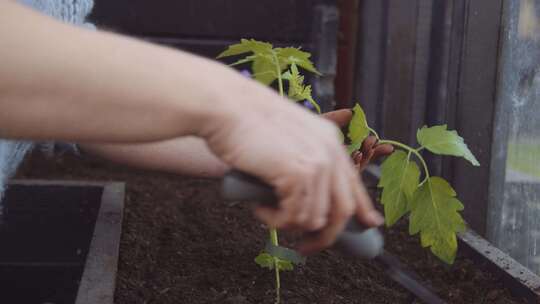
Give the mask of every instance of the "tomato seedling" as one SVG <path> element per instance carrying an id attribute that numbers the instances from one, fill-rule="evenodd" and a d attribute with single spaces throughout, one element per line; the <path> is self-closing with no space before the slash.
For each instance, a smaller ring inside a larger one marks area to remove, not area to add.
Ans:
<path id="1" fill-rule="evenodd" d="M 421 151 L 426 150 L 435 154 L 463 157 L 476 167 L 479 163 L 456 131 L 448 130 L 446 125 L 423 127 L 417 131 L 418 148 L 414 148 L 399 142 L 380 138 L 376 131 L 369 127 L 363 110 L 357 103 L 353 109 L 353 117 L 348 127 L 347 138 L 347 150 L 351 154 L 361 148 L 363 141 L 372 133 L 380 144 L 390 144 L 397 148 L 382 164 L 382 172 L 378 187 L 382 189 L 381 202 L 384 206 L 386 225 L 390 227 L 405 215 L 409 214 L 409 232 L 412 236 L 419 233 L 422 247 L 430 247 L 431 252 L 448 264 L 454 263 L 457 250 L 457 239 L 456 234 L 465 230 L 466 225 L 459 212 L 463 210 L 463 205 L 456 197 L 456 193 L 449 183 L 441 177 L 431 176 Z M 320 114 L 320 107 L 312 97 L 312 86 L 304 84 L 304 77 L 300 72 L 299 68 L 315 74 L 320 75 L 310 59 L 309 53 L 295 47 L 274 48 L 272 44 L 251 39 L 242 39 L 240 43 L 229 46 L 218 58 L 249 54 L 230 65 L 251 64 L 251 77 L 265 85 L 272 86 L 277 80 L 277 89 L 281 96 L 285 96 L 285 84 L 287 84 L 287 96 L 293 101 L 302 103 Z M 279 246 L 278 235 L 276 229 L 271 229 L 268 244 L 254 260 L 258 265 L 274 270 L 276 283 L 276 303 L 280 303 L 280 270 L 293 270 L 295 264 L 302 264 L 305 260 L 293 250 Z M 423 173 L 419 170 L 418 162 L 422 166 Z"/>

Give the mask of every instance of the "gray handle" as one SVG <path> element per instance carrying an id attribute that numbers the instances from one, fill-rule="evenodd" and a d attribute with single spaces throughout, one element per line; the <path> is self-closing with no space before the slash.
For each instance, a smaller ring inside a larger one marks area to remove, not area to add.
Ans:
<path id="1" fill-rule="evenodd" d="M 231 201 L 241 200 L 256 201 L 262 204 L 272 207 L 277 207 L 278 200 L 272 188 L 258 179 L 254 177 L 238 171 L 233 170 L 224 176 L 222 187 L 222 195 L 224 199 Z M 346 228 L 338 238 L 335 245 L 352 256 L 371 259 L 382 253 L 384 245 L 383 236 L 377 228 L 364 229 L 353 217 L 348 223 Z"/>

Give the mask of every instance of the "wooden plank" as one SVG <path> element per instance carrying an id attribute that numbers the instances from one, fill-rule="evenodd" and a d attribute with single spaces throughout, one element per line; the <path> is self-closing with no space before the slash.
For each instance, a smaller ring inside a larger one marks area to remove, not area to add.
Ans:
<path id="1" fill-rule="evenodd" d="M 182 37 L 193 38 L 198 37 L 236 39 L 240 37 L 256 37 L 260 39 L 276 41 L 305 41 L 311 32 L 312 16 L 312 7 L 316 4 L 326 2 L 318 0 L 283 0 L 279 1 L 263 0 L 259 1 L 237 0 L 233 2 L 225 0 L 209 0 L 183 1 L 165 0 L 155 1 L 133 0 L 119 0 L 113 1 L 97 0 L 91 19 L 97 22 L 99 26 L 109 27 L 114 30 L 138 36 Z"/>
<path id="2" fill-rule="evenodd" d="M 511 292 L 515 295 L 526 299 L 527 303 L 534 304 L 540 302 L 540 277 L 486 240 L 472 230 L 468 230 L 458 236 L 460 246 L 465 245 L 468 255 L 475 260 L 482 262 L 487 262 L 492 272 L 501 277 L 505 285 L 510 288 Z"/>
<path id="3" fill-rule="evenodd" d="M 353 98 L 363 106 L 369 125 L 377 130 L 381 130 L 382 122 L 382 102 L 384 78 L 384 67 L 386 51 L 387 3 L 389 1 L 373 0 L 362 0 L 359 5 L 358 44 L 356 55 Z"/>
<path id="4" fill-rule="evenodd" d="M 313 30 L 312 38 L 310 39 L 313 43 L 313 60 L 316 67 L 323 75 L 319 77 L 308 78 L 307 81 L 312 84 L 313 92 L 313 98 L 319 103 L 322 112 L 327 112 L 334 109 L 335 105 L 335 90 L 334 86 L 336 74 L 337 49 L 337 37 L 339 18 L 338 11 L 336 7 L 332 5 L 318 5 L 313 8 L 314 21 L 312 26 Z"/>
<path id="5" fill-rule="evenodd" d="M 455 127 L 460 134 L 464 138 L 482 166 L 474 167 L 462 160 L 452 160 L 453 176 L 452 182 L 461 200 L 465 203 L 464 217 L 472 228 L 481 235 L 485 235 L 486 230 L 488 203 L 490 194 L 489 189 L 491 153 L 495 104 L 498 56 L 499 52 L 499 36 L 502 12 L 502 0 L 467 0 L 465 9 L 465 30 L 458 84 L 457 98 L 454 103 L 455 119 Z"/>
<path id="6" fill-rule="evenodd" d="M 116 277 L 118 265 L 119 251 L 124 204 L 125 188 L 124 183 L 107 183 L 104 188 L 101 206 L 96 223 L 93 237 L 78 292 L 76 304 L 93 304 L 97 303 L 108 304 L 114 304 L 114 294 L 116 283 Z"/>
<path id="7" fill-rule="evenodd" d="M 491 272 L 501 277 L 506 286 L 508 286 L 514 295 L 525 298 L 531 304 L 540 302 L 540 277 L 498 248 L 469 228 L 468 230 L 457 235 L 460 251 L 464 252 L 470 258 L 481 263 L 487 263 Z M 381 171 L 380 166 L 370 164 L 364 172 L 364 178 L 368 180 L 372 185 L 376 185 L 381 175 Z"/>
<path id="8" fill-rule="evenodd" d="M 180 49 L 200 55 L 209 58 L 214 58 L 223 51 L 230 45 L 239 41 L 235 40 L 207 39 L 174 38 L 141 37 L 144 39 L 151 42 L 169 46 L 175 48 Z M 301 48 L 309 52 L 314 52 L 314 46 L 310 43 L 303 43 Z M 281 43 L 274 43 L 274 46 L 279 47 L 284 47 L 289 46 L 289 44 Z M 228 62 L 227 58 L 219 61 Z"/>
<path id="9" fill-rule="evenodd" d="M 418 110 L 415 104 L 415 74 L 417 35 L 416 27 L 419 0 L 410 1 L 390 0 L 388 7 L 388 16 L 386 54 L 383 101 L 382 112 L 382 133 L 384 137 L 411 144 L 413 137 L 413 130 L 418 126 L 417 122 L 413 121 L 414 111 Z"/>
<path id="10" fill-rule="evenodd" d="M 337 69 L 335 83 L 335 96 L 337 108 L 347 108 L 353 106 L 353 94 L 354 78 L 357 42 L 359 0 L 340 0 L 338 4 L 340 15 L 340 21 L 338 39 L 338 54 Z"/>

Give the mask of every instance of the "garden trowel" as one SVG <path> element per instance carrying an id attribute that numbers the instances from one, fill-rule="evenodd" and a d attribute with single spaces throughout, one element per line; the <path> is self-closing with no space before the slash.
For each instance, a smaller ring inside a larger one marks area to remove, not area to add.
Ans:
<path id="1" fill-rule="evenodd" d="M 412 274 L 406 272 L 404 268 L 396 258 L 384 250 L 384 240 L 382 235 L 377 228 L 364 229 L 355 219 L 351 219 L 348 223 L 345 229 L 336 241 L 335 246 L 350 256 L 369 259 L 373 259 L 381 264 L 386 274 L 421 300 L 428 304 L 441 304 L 445 302 L 432 292 L 417 281 Z M 224 177 L 222 187 L 222 195 L 224 199 L 232 201 L 244 200 L 249 201 L 255 201 L 261 204 L 273 207 L 277 207 L 278 200 L 273 190 L 273 188 L 254 177 L 238 171 L 231 171 Z"/>

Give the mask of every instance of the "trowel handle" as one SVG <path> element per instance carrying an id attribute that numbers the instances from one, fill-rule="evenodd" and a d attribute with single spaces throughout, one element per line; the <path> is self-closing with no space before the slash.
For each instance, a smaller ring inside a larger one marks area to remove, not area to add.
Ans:
<path id="1" fill-rule="evenodd" d="M 222 188 L 222 194 L 223 198 L 229 201 L 245 200 L 250 201 L 254 201 L 267 206 L 277 208 L 279 201 L 272 187 L 266 184 L 257 178 L 241 172 L 233 170 L 226 174 L 223 179 Z M 354 216 L 348 223 L 346 228 L 338 238 L 335 245 L 352 256 L 371 259 L 383 252 L 384 241 L 381 232 L 376 228 L 364 229 Z"/>

